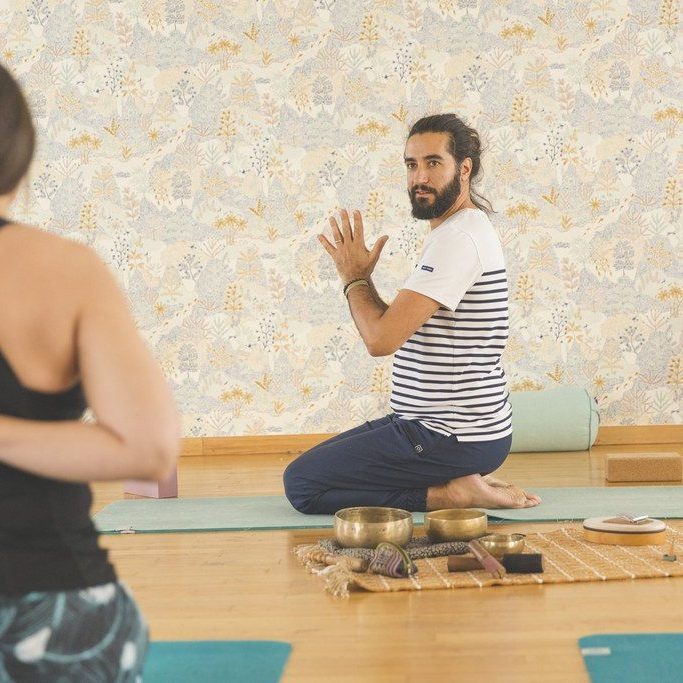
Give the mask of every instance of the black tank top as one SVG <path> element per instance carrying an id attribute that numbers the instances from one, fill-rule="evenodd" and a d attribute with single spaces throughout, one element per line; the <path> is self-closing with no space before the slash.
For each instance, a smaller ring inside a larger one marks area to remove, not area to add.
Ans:
<path id="1" fill-rule="evenodd" d="M 89 515 L 92 498 L 88 484 L 64 482 L 34 475 L 0 463 L 0 596 L 16 596 L 35 591 L 58 591 L 85 588 L 116 580 L 115 573 L 107 558 L 107 552 L 98 546 L 98 534 Z M 25 388 L 0 352 L 0 414 L 34 420 L 75 420 L 81 417 L 86 407 L 85 399 L 80 383 L 68 390 L 56 393 L 44 393 Z M 0 229 L 8 222 L 0 217 Z"/>

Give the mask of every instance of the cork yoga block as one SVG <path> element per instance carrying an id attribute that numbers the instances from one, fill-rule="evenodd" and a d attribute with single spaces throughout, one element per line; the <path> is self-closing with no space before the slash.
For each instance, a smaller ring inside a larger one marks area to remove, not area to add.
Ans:
<path id="1" fill-rule="evenodd" d="M 683 477 L 683 459 L 679 454 L 672 452 L 666 453 L 632 453 L 608 454 L 606 460 L 605 477 L 608 482 L 666 482 L 681 481 Z"/>

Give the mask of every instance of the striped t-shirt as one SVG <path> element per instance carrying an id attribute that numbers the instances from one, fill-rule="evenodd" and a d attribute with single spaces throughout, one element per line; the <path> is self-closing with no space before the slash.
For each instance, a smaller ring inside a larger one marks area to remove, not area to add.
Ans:
<path id="1" fill-rule="evenodd" d="M 401 418 L 419 421 L 428 428 L 444 434 L 456 434 L 459 441 L 483 441 L 501 438 L 512 433 L 512 415 L 501 358 L 508 336 L 508 291 L 504 258 L 500 241 L 486 213 L 478 209 L 462 209 L 428 234 L 418 265 L 403 287 L 429 297 L 442 304 L 435 314 L 407 340 L 395 354 L 393 362 L 391 408 Z"/>

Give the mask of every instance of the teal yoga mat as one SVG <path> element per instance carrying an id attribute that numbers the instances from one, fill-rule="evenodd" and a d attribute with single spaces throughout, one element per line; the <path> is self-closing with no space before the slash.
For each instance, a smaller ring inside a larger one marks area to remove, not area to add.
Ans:
<path id="1" fill-rule="evenodd" d="M 578 641 L 592 683 L 679 683 L 683 678 L 683 633 L 641 633 L 639 634 L 606 634 L 586 636 Z"/>
<path id="2" fill-rule="evenodd" d="M 596 402 L 584 388 L 566 386 L 541 391 L 511 392 L 510 398 L 513 414 L 513 438 L 511 448 L 511 452 L 566 451 L 588 450 L 594 443 L 597 437 L 599 418 Z"/>
<path id="3" fill-rule="evenodd" d="M 161 641 L 151 643 L 143 670 L 143 680 L 147 683 L 187 683 L 191 681 L 200 681 L 204 683 L 277 683 L 281 677 L 291 650 L 291 644 L 271 641 Z"/>
<path id="4" fill-rule="evenodd" d="M 186 532 L 207 531 L 328 528 L 333 527 L 333 517 L 329 515 L 305 515 L 294 510 L 284 496 L 156 499 L 134 499 L 119 501 L 108 505 L 94 517 L 97 528 L 104 533 L 147 532 Z M 624 512 L 664 518 L 683 518 L 683 486 L 659 486 L 641 487 L 630 486 L 626 487 L 584 487 L 534 488 L 544 502 L 538 507 L 516 510 L 487 510 L 492 520 L 537 521 L 581 520 L 588 517 L 610 515 Z M 415 524 L 423 524 L 423 513 L 413 513 Z"/>
<path id="5" fill-rule="evenodd" d="M 637 514 L 645 514 L 657 518 L 683 518 L 683 486 L 630 486 L 608 487 L 530 487 L 529 489 L 541 497 L 543 503 L 533 508 L 487 511 L 490 517 L 511 521 L 558 521 L 581 520 L 591 517 L 624 513 Z"/>
<path id="6" fill-rule="evenodd" d="M 332 526 L 332 515 L 304 515 L 293 508 L 284 496 L 259 496 L 253 497 L 190 498 L 164 499 L 133 499 L 120 501 L 110 504 L 94 516 L 95 523 L 100 531 L 110 533 L 119 531 L 156 532 L 250 530 L 323 528 Z"/>

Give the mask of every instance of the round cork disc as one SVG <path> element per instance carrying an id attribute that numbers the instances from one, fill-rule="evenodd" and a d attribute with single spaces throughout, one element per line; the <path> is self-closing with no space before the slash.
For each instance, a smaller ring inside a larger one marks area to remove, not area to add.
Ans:
<path id="1" fill-rule="evenodd" d="M 666 543 L 666 524 L 660 520 L 652 519 L 639 524 L 634 524 L 615 522 L 609 517 L 587 518 L 583 524 L 584 537 L 590 542 L 602 544 L 625 545 L 637 546 L 642 545 L 660 545 Z"/>

